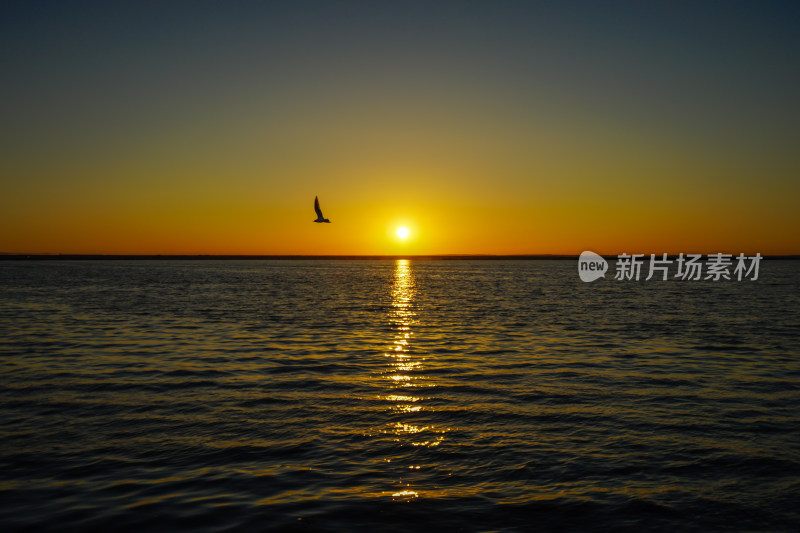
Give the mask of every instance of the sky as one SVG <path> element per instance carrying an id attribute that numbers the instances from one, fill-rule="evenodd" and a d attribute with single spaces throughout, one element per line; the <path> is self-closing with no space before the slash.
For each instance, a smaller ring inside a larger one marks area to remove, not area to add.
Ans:
<path id="1" fill-rule="evenodd" d="M 793 2 L 460 2 L 433 2 L 4 2 L 0 7 L 0 252 L 92 254 L 463 254 L 696 253 L 800 254 L 800 4 Z M 315 195 L 331 224 L 313 224 Z M 396 236 L 399 226 L 409 230 L 406 240 Z"/>

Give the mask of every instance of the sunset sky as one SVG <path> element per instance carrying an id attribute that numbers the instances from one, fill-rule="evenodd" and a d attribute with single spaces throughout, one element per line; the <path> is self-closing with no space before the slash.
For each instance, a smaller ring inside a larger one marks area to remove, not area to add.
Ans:
<path id="1" fill-rule="evenodd" d="M 535 254 L 703 252 L 799 254 L 800 248 L 800 4 L 796 2 L 549 2 L 414 2 L 158 3 L 4 2 L 0 8 L 0 125 L 0 253 L 209 254 Z M 331 224 L 313 224 L 315 194 Z M 395 234 L 400 226 L 410 230 L 405 241 Z"/>

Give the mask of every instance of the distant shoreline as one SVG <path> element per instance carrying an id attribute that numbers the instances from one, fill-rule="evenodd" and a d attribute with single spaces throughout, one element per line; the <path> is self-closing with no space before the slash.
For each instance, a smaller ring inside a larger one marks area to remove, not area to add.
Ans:
<path id="1" fill-rule="evenodd" d="M 399 259 L 422 260 L 577 260 L 579 255 L 541 254 L 522 254 L 502 255 L 480 254 L 442 254 L 420 255 L 165 255 L 115 255 L 93 254 L 0 254 L 0 261 L 22 261 L 83 260 L 395 260 Z M 764 255 L 763 259 L 774 260 L 780 259 L 787 260 L 800 260 L 800 255 Z M 606 259 L 615 260 L 617 255 L 602 255 Z M 669 255 L 669 259 L 674 259 L 678 255 Z"/>
<path id="2" fill-rule="evenodd" d="M 426 260 L 455 260 L 476 259 L 480 260 L 505 259 L 539 260 L 556 259 L 577 259 L 578 255 L 521 255 L 451 254 L 409 255 L 216 255 L 212 254 L 186 255 L 155 254 L 141 255 L 68 254 L 0 254 L 0 261 L 5 260 L 392 260 L 403 259 Z"/>

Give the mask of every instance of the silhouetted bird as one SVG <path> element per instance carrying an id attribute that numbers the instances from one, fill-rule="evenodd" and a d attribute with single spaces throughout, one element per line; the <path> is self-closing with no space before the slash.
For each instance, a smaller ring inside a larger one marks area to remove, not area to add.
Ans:
<path id="1" fill-rule="evenodd" d="M 321 210 L 319 204 L 318 197 L 315 196 L 314 208 L 317 215 L 317 219 L 313 222 L 320 223 L 330 223 L 330 219 L 324 218 Z"/>

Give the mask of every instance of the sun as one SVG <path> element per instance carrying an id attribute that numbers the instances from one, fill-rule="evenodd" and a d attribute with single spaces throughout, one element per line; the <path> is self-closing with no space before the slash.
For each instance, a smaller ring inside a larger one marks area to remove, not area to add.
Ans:
<path id="1" fill-rule="evenodd" d="M 402 239 L 406 239 L 409 235 L 409 230 L 405 227 L 401 227 L 399 228 L 398 228 L 396 233 L 399 238 Z"/>

